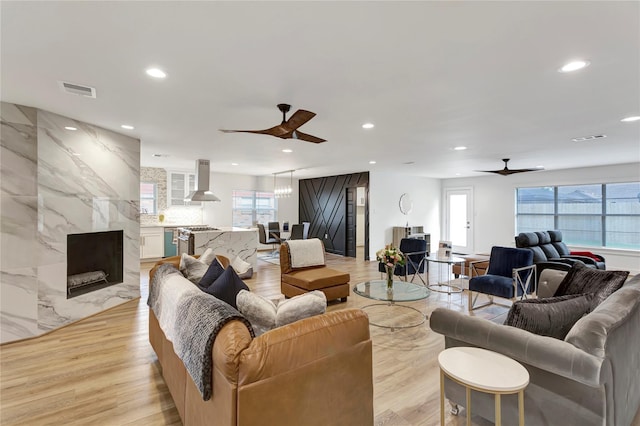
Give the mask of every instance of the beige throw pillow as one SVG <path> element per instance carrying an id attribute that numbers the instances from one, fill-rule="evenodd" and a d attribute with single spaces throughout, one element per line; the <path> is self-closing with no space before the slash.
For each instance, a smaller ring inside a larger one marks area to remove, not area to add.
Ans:
<path id="1" fill-rule="evenodd" d="M 204 252 L 198 259 L 207 265 L 210 265 L 215 258 L 216 260 L 216 256 L 215 254 L 211 248 L 207 248 Z"/>
<path id="2" fill-rule="evenodd" d="M 179 267 L 180 272 L 184 275 L 187 279 L 196 284 L 200 282 L 200 281 L 207 271 L 209 266 L 205 263 L 196 258 L 185 253 L 184 252 L 181 256 Z"/>
<path id="3" fill-rule="evenodd" d="M 256 336 L 260 335 L 269 330 L 312 316 L 322 314 L 326 312 L 326 296 L 320 291 L 315 291 L 296 296 L 290 299 L 282 301 L 276 306 L 272 301 L 264 297 L 245 290 L 241 290 L 236 297 L 236 303 L 239 312 L 243 314 L 252 325 Z"/>
<path id="4" fill-rule="evenodd" d="M 236 272 L 240 275 L 241 275 L 247 272 L 251 266 L 251 264 L 245 261 L 238 256 L 236 256 L 231 263 L 231 265 Z"/>
<path id="5" fill-rule="evenodd" d="M 276 320 L 276 328 L 308 317 L 322 314 L 326 312 L 327 301 L 325 294 L 321 291 L 317 290 L 296 296 L 290 299 L 280 302 L 277 307 Z"/>

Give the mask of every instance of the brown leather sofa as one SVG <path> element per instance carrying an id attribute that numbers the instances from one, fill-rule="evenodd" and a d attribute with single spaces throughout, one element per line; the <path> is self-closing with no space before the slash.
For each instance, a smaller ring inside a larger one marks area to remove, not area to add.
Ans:
<path id="1" fill-rule="evenodd" d="M 372 343 L 370 339 L 368 317 L 360 309 L 346 309 L 312 317 L 272 330 L 252 339 L 246 326 L 238 320 L 229 321 L 219 332 L 213 346 L 213 397 L 205 402 L 183 364 L 174 352 L 172 343 L 167 340 L 153 311 L 149 310 L 149 339 L 162 369 L 162 374 L 185 426 L 211 425 L 215 426 L 323 425 L 335 424 L 354 425 L 373 425 Z M 163 259 L 157 264 L 171 262 L 177 265 L 179 257 Z M 156 267 L 149 272 L 152 277 Z"/>
<path id="2" fill-rule="evenodd" d="M 350 277 L 349 273 L 333 269 L 325 266 L 313 266 L 302 268 L 292 268 L 291 264 L 290 249 L 289 245 L 286 241 L 280 247 L 281 288 L 281 292 L 287 297 L 291 297 L 315 290 L 319 290 L 323 292 L 328 300 L 340 299 L 342 301 L 346 301 L 350 291 L 349 285 Z"/>

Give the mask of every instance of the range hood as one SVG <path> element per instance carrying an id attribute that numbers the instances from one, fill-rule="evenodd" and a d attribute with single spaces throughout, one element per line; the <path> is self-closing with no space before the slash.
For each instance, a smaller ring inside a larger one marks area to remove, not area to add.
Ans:
<path id="1" fill-rule="evenodd" d="M 210 173 L 210 164 L 209 160 L 199 159 L 196 162 L 196 190 L 191 192 L 185 197 L 185 201 L 222 201 L 209 191 Z"/>

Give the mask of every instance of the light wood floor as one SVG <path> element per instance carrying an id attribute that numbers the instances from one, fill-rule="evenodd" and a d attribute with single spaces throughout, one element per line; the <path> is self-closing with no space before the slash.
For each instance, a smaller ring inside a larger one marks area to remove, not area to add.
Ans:
<path id="1" fill-rule="evenodd" d="M 148 342 L 147 324 L 148 310 L 146 303 L 149 263 L 141 264 L 141 289 L 142 297 L 38 338 L 0 346 L 0 425 L 182 425 L 180 419 L 159 371 L 156 357 Z M 374 369 L 374 401 L 376 425 L 439 425 L 439 376 L 436 357 L 444 347 L 443 337 L 430 331 L 427 320 L 422 326 L 394 331 L 372 326 Z M 267 296 L 279 295 L 279 265 L 259 260 L 254 277 L 246 282 L 254 292 Z M 376 263 L 328 255 L 328 265 L 350 272 L 352 283 L 381 278 Z M 441 306 L 466 312 L 466 301 L 457 296 L 432 293 L 428 299 L 407 304 L 426 314 Z M 335 310 L 372 304 L 371 300 L 352 294 L 346 303 L 331 303 L 327 310 Z M 496 306 L 481 310 L 479 315 L 489 319 L 504 316 L 506 308 Z M 464 425 L 464 410 L 459 418 L 447 414 L 447 425 Z M 384 309 L 372 312 L 370 316 L 386 314 Z M 475 419 L 475 425 L 487 425 L 482 419 Z M 640 412 L 634 423 L 640 425 Z"/>

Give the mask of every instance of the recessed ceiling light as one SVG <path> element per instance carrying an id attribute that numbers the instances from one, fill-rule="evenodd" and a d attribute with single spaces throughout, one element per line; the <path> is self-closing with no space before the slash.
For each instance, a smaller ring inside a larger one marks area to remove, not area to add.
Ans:
<path id="1" fill-rule="evenodd" d="M 453 148 L 454 150 L 459 151 L 465 150 L 468 148 L 465 146 L 457 146 Z"/>
<path id="2" fill-rule="evenodd" d="M 372 123 L 366 123 L 362 125 L 362 128 L 367 129 L 369 129 L 374 128 L 374 124 Z"/>
<path id="3" fill-rule="evenodd" d="M 640 120 L 640 116 L 631 116 L 629 117 L 624 118 L 620 121 L 625 122 L 632 122 Z"/>
<path id="4" fill-rule="evenodd" d="M 575 142 L 587 141 L 592 140 L 604 138 L 608 137 L 605 135 L 589 135 L 591 136 L 579 137 L 570 139 Z"/>
<path id="5" fill-rule="evenodd" d="M 231 163 L 232 166 L 237 166 L 240 164 L 236 163 Z"/>
<path id="6" fill-rule="evenodd" d="M 458 173 L 455 173 L 455 176 L 459 176 L 462 174 Z"/>
<path id="7" fill-rule="evenodd" d="M 128 130 L 133 130 L 134 128 L 134 126 L 124 124 L 120 126 L 122 127 L 121 128 Z"/>
<path id="8" fill-rule="evenodd" d="M 287 153 L 291 153 L 293 152 L 292 149 L 283 149 L 282 152 Z"/>
<path id="9" fill-rule="evenodd" d="M 67 130 L 74 131 L 78 130 L 77 129 L 76 127 L 68 126 L 63 127 Z"/>
<path id="10" fill-rule="evenodd" d="M 542 165 L 538 165 L 536 166 L 535 167 L 535 168 L 540 169 L 544 169 L 544 166 Z"/>
<path id="11" fill-rule="evenodd" d="M 576 71 L 586 67 L 590 64 L 590 62 L 585 60 L 576 60 L 578 61 L 573 61 L 566 64 L 558 70 L 560 71 L 558 72 L 566 73 Z"/>
<path id="12" fill-rule="evenodd" d="M 369 164 L 376 164 L 376 161 L 372 160 L 373 161 L 369 161 Z"/>
<path id="13" fill-rule="evenodd" d="M 150 68 L 146 70 L 146 74 L 152 77 L 162 79 L 166 77 L 167 75 L 165 72 L 160 69 L 156 68 Z"/>

